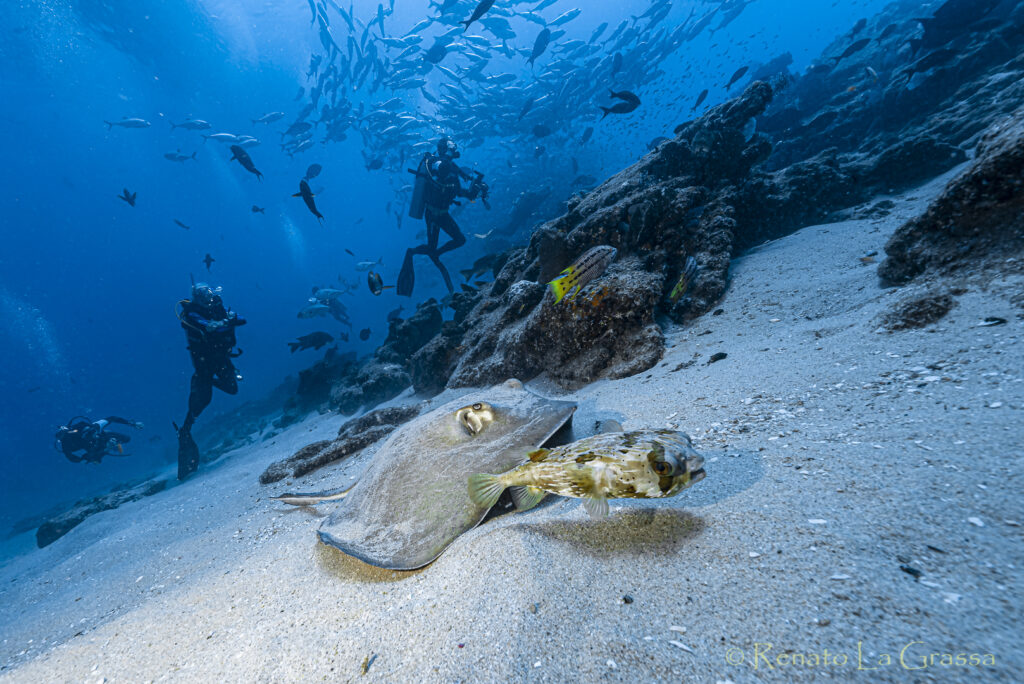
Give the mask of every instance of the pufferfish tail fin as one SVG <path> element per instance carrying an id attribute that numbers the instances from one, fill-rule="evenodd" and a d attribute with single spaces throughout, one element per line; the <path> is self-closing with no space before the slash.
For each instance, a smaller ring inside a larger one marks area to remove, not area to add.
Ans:
<path id="1" fill-rule="evenodd" d="M 544 490 L 537 487 L 525 486 L 527 487 L 515 487 L 511 488 L 511 494 L 517 510 L 524 511 L 531 509 L 537 505 L 544 497 L 546 493 Z"/>
<path id="2" fill-rule="evenodd" d="M 560 302 L 567 292 L 572 289 L 575 284 L 575 280 L 573 277 L 575 273 L 575 269 L 571 266 L 563 270 L 558 277 L 548 283 L 551 287 L 555 295 L 555 303 Z"/>
<path id="3" fill-rule="evenodd" d="M 501 480 L 501 476 L 483 473 L 477 473 L 468 477 L 468 488 L 470 497 L 474 504 L 482 507 L 491 508 L 496 504 L 505 487 Z"/>

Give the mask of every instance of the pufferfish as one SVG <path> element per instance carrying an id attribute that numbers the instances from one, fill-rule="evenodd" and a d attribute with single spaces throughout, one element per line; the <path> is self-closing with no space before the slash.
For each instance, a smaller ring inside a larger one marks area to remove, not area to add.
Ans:
<path id="1" fill-rule="evenodd" d="M 518 510 L 528 510 L 534 506 L 548 493 L 584 499 L 585 510 L 593 517 L 606 516 L 609 510 L 608 498 L 662 498 L 672 496 L 704 478 L 703 457 L 693 449 L 690 438 L 684 433 L 663 429 L 600 434 L 552 449 L 539 449 L 529 453 L 529 462 L 500 475 L 482 473 L 471 475 L 468 480 L 469 495 L 475 504 L 492 507 L 506 488 L 510 488 Z"/>

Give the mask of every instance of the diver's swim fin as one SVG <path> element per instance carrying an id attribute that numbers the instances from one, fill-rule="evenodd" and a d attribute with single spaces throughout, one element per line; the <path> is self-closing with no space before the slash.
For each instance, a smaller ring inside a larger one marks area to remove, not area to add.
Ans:
<path id="1" fill-rule="evenodd" d="M 414 288 L 415 278 L 413 259 L 413 254 L 411 250 L 407 250 L 403 265 L 399 274 L 396 285 L 396 293 L 401 296 L 406 296 L 411 297 Z"/>
<path id="2" fill-rule="evenodd" d="M 454 293 L 454 287 L 447 269 L 441 261 L 439 256 L 431 253 L 429 256 L 431 260 L 439 270 L 442 276 L 449 293 Z"/>
<path id="3" fill-rule="evenodd" d="M 183 428 L 179 428 L 175 425 L 178 435 L 178 480 L 180 481 L 185 479 L 197 470 L 200 456 L 197 444 L 191 435 L 190 430 Z"/>

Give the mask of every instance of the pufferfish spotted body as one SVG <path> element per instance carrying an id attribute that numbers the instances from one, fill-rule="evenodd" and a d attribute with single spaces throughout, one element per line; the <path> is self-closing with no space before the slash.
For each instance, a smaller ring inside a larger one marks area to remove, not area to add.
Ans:
<path id="1" fill-rule="evenodd" d="M 552 449 L 539 449 L 529 453 L 530 461 L 503 474 L 473 474 L 468 481 L 470 497 L 476 504 L 489 507 L 494 505 L 503 491 L 509 487 L 518 510 L 526 510 L 535 506 L 548 493 L 583 499 L 586 510 L 594 517 L 608 515 L 608 498 L 662 498 L 672 496 L 704 478 L 703 457 L 695 451 L 687 434 L 670 430 L 640 430 L 600 434 Z"/>

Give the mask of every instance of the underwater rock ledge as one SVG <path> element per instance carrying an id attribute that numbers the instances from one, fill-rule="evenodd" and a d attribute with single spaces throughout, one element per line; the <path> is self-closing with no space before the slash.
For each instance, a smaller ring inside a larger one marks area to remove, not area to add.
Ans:
<path id="1" fill-rule="evenodd" d="M 997 124 L 985 133 L 978 146 L 976 159 L 969 168 L 952 180 L 924 214 L 907 222 L 892 235 L 885 247 L 887 258 L 879 267 L 879 276 L 891 284 L 901 284 L 928 272 L 947 272 L 997 258 L 1003 269 L 1011 269 L 1008 257 L 1017 257 L 1016 271 L 1024 265 L 1019 258 L 1024 252 L 1024 107 L 1012 117 Z"/>

